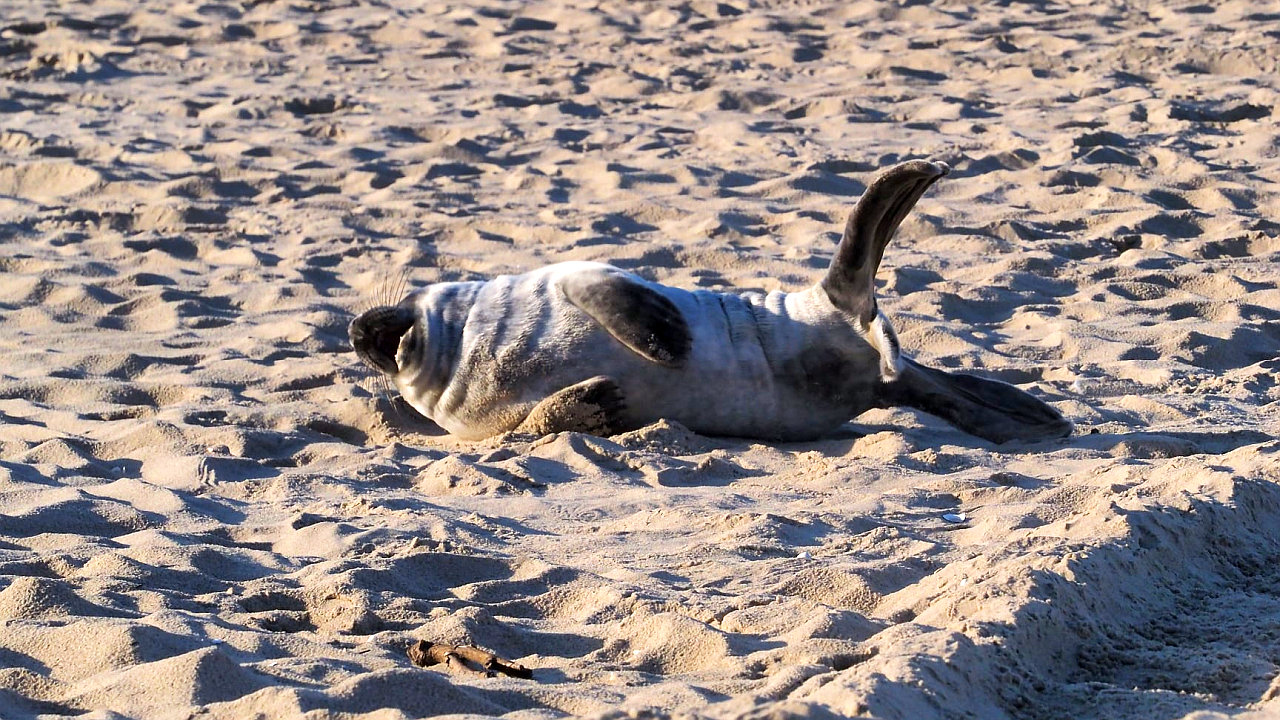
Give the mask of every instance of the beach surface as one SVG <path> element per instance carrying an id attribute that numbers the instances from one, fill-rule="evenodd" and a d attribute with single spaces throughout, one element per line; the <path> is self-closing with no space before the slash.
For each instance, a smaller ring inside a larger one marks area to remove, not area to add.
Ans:
<path id="1" fill-rule="evenodd" d="M 162 2 L 7 0 L 0 9 L 0 718 L 340 718 L 382 720 L 451 714 L 531 720 L 567 717 L 1204 720 L 1280 716 L 1280 4 L 1273 2 L 712 1 Z M 567 260 L 602 260 L 671 286 L 729 291 L 803 289 L 822 277 L 851 206 L 878 170 L 908 158 L 938 158 L 953 168 L 904 222 L 879 271 L 879 297 L 907 353 L 930 365 L 1003 379 L 1049 401 L 1077 425 L 1062 441 L 994 446 L 910 409 L 869 411 L 820 441 L 786 444 L 700 436 L 667 421 L 608 439 L 573 433 L 461 443 L 394 400 L 350 352 L 345 328 L 355 312 L 429 282 L 479 279 Z M 532 669 L 532 680 L 413 666 L 405 651 L 416 641 L 477 645 Z"/>

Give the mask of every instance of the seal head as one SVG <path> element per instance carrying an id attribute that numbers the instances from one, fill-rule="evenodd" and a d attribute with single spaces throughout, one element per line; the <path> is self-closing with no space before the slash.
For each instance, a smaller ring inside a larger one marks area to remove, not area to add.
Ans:
<path id="1" fill-rule="evenodd" d="M 358 357 L 370 366 L 385 374 L 394 376 L 400 370 L 396 360 L 401 339 L 414 326 L 415 314 L 413 307 L 402 304 L 395 306 L 376 307 L 361 314 L 350 323 L 348 329 L 349 340 Z"/>

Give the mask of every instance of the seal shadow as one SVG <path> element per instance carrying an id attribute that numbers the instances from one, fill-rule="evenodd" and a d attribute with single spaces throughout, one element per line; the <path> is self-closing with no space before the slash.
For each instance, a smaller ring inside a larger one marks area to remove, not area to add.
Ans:
<path id="1" fill-rule="evenodd" d="M 448 432 L 433 421 L 423 416 L 414 409 L 401 397 L 397 395 L 390 399 L 380 393 L 375 403 L 375 408 L 389 427 L 400 433 L 421 435 L 429 437 L 442 437 L 447 436 Z"/>
<path id="2" fill-rule="evenodd" d="M 1215 431 L 1154 431 L 1138 430 L 1123 432 L 1076 431 L 1068 437 L 1032 442 L 1013 441 L 997 444 L 961 432 L 941 422 L 930 419 L 923 427 L 906 429 L 894 424 L 870 424 L 847 423 L 821 440 L 786 444 L 787 447 L 803 447 L 820 451 L 822 445 L 843 455 L 854 451 L 854 445 L 863 438 L 881 432 L 901 433 L 915 451 L 928 450 L 940 451 L 946 448 L 993 450 L 1008 454 L 1044 454 L 1068 448 L 1093 450 L 1116 457 L 1139 459 L 1160 459 L 1200 454 L 1221 455 L 1246 446 L 1275 441 L 1276 437 L 1265 432 L 1246 429 Z"/>
<path id="3" fill-rule="evenodd" d="M 1244 429 L 1220 431 L 1182 431 L 1160 432 L 1137 431 L 1124 433 L 1089 432 L 1069 438 L 1073 447 L 1098 450 L 1115 457 L 1142 459 L 1160 459 L 1202 454 L 1213 455 L 1222 455 L 1246 446 L 1270 442 L 1276 440 L 1275 436 L 1261 431 Z"/>

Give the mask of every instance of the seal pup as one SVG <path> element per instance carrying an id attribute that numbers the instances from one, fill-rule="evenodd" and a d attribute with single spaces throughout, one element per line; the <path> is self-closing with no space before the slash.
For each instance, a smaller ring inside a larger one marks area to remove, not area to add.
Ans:
<path id="1" fill-rule="evenodd" d="M 438 283 L 410 293 L 398 305 L 372 308 L 350 322 L 349 339 L 359 358 L 390 378 L 409 405 L 459 438 L 475 440 L 510 431 L 540 434 L 569 430 L 608 436 L 667 417 L 703 434 L 789 440 L 815 439 L 871 408 L 905 405 L 939 417 L 964 431 L 993 442 L 1045 440 L 1069 435 L 1073 425 L 1046 403 L 1008 383 L 924 367 L 903 353 L 889 319 L 877 308 L 873 280 L 891 236 L 924 192 L 950 170 L 944 163 L 915 160 L 893 166 L 873 180 L 854 208 L 824 279 L 805 291 L 731 294 L 664 287 L 603 263 L 565 262 L 520 275 L 504 275 L 485 281 Z"/>

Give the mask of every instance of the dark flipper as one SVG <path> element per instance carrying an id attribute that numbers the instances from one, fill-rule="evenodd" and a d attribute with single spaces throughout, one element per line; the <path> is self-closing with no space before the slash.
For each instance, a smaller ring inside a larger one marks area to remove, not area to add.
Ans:
<path id="1" fill-rule="evenodd" d="M 1004 382 L 968 375 L 954 374 L 923 366 L 904 356 L 902 369 L 896 380 L 882 385 L 881 398 L 883 406 L 908 406 L 942 418 L 965 432 L 996 443 L 1014 440 L 1031 442 L 1064 437 L 1072 431 L 1074 425 L 1052 407 L 1028 393 Z"/>
<path id="2" fill-rule="evenodd" d="M 622 392 L 614 380 L 605 376 L 597 376 L 563 389 L 542 400 L 516 429 L 518 433 L 541 435 L 564 431 L 583 432 L 601 436 L 611 435 L 624 430 L 622 414 L 626 410 Z"/>
<path id="3" fill-rule="evenodd" d="M 682 366 L 690 352 L 691 338 L 687 324 L 678 307 L 669 299 L 640 280 L 616 270 L 592 269 L 569 274 L 557 282 L 569 301 L 590 316 L 615 338 L 632 350 L 655 363 L 670 367 Z"/>
<path id="4" fill-rule="evenodd" d="M 915 160 L 894 166 L 877 177 L 866 190 L 850 215 L 840 244 L 822 284 L 835 306 L 868 324 L 877 313 L 874 291 L 874 279 L 886 247 L 897 228 L 928 187 L 950 171 L 944 163 Z"/>

